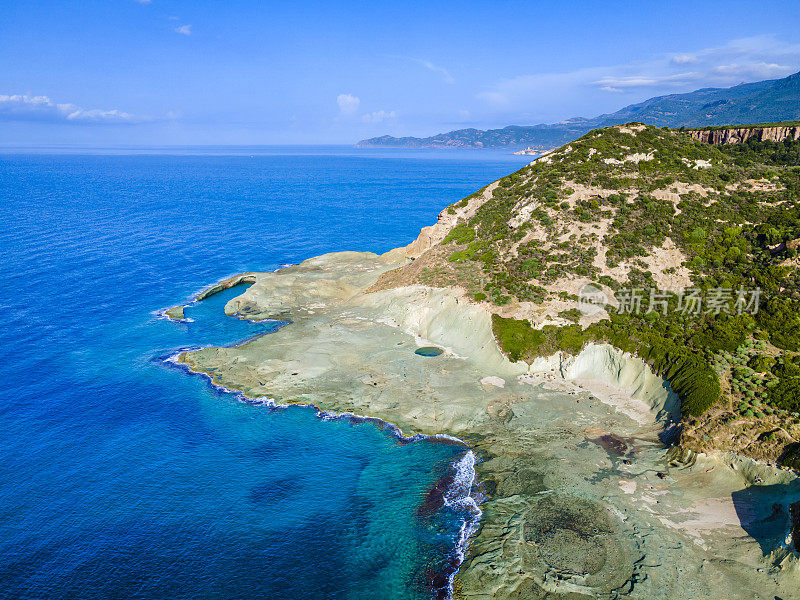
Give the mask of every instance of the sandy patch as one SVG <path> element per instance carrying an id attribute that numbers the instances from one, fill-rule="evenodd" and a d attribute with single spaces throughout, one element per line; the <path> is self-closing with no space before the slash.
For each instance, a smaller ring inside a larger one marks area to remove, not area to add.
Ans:
<path id="1" fill-rule="evenodd" d="M 635 137 L 637 133 L 646 129 L 646 126 L 642 124 L 638 124 L 640 125 L 622 126 L 624 125 L 616 126 L 620 132 L 629 134 Z"/>
<path id="2" fill-rule="evenodd" d="M 690 166 L 695 169 L 706 168 L 710 168 L 712 165 L 710 161 L 700 159 L 692 160 L 682 157 L 681 159 L 686 165 Z"/>
<path id="3" fill-rule="evenodd" d="M 734 535 L 741 537 L 747 536 L 742 526 L 739 514 L 731 497 L 705 498 L 697 500 L 687 509 L 679 510 L 669 518 L 659 515 L 659 521 L 666 526 L 682 531 L 690 535 L 699 546 L 707 548 L 705 536 L 716 531 L 733 528 L 737 530 Z M 680 520 L 681 515 L 688 518 Z"/>
<path id="4" fill-rule="evenodd" d="M 654 156 L 653 152 L 645 154 L 643 153 L 635 153 L 627 156 L 620 160 L 612 158 L 606 158 L 602 161 L 607 164 L 621 165 L 625 163 L 629 162 L 637 164 L 640 162 L 653 160 Z"/>
<path id="5" fill-rule="evenodd" d="M 630 394 L 619 388 L 605 381 L 598 379 L 579 379 L 574 382 L 578 390 L 590 393 L 603 403 L 613 407 L 618 412 L 624 414 L 643 426 L 653 424 L 655 416 L 650 406 L 643 401 L 635 398 Z"/>
<path id="6" fill-rule="evenodd" d="M 730 191 L 744 190 L 749 191 L 771 192 L 784 190 L 785 187 L 775 182 L 763 178 L 758 180 L 751 179 L 738 183 L 726 185 L 726 189 Z"/>
<path id="7" fill-rule="evenodd" d="M 679 292 L 691 286 L 691 271 L 683 265 L 687 259 L 671 238 L 666 238 L 660 247 L 654 248 L 643 260 L 648 266 L 659 289 Z M 675 269 L 668 274 L 664 271 Z"/>
<path id="8" fill-rule="evenodd" d="M 484 386 L 492 386 L 500 388 L 504 388 L 506 383 L 504 379 L 500 377 L 496 376 L 489 376 L 481 378 L 480 383 Z"/>

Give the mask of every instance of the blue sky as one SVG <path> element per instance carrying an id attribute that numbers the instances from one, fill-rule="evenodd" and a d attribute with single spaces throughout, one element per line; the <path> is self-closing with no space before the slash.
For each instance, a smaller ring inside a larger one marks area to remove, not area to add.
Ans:
<path id="1" fill-rule="evenodd" d="M 123 0 L 62 2 L 4 0 L 0 5 L 0 145 L 113 145 L 350 143 L 374 135 L 426 135 L 458 128 L 553 122 L 576 116 L 594 116 L 655 95 L 785 76 L 800 70 L 800 2 L 796 0 L 655 1 L 581 0 L 509 2 L 318 2 Z"/>

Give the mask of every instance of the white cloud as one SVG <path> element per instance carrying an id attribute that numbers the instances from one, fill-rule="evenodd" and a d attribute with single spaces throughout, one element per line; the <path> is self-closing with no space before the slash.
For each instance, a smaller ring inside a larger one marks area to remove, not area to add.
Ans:
<path id="1" fill-rule="evenodd" d="M 351 116 L 357 113 L 360 103 L 360 99 L 354 95 L 348 94 L 339 94 L 337 97 L 337 103 L 339 107 L 341 116 Z"/>
<path id="2" fill-rule="evenodd" d="M 589 82 L 600 78 L 604 72 L 601 68 L 590 68 L 564 73 L 545 73 L 520 76 L 496 82 L 490 89 L 478 94 L 478 98 L 482 100 L 495 109 L 512 110 L 520 108 L 528 109 L 540 103 L 546 103 L 556 98 L 564 98 L 576 96 L 579 88 Z"/>
<path id="3" fill-rule="evenodd" d="M 361 119 L 365 123 L 369 123 L 374 124 L 381 123 L 385 121 L 395 119 L 397 115 L 395 111 L 388 111 L 380 110 L 378 111 L 362 115 Z"/>
<path id="4" fill-rule="evenodd" d="M 190 36 L 192 33 L 192 25 L 190 24 L 185 24 L 175 28 L 175 32 L 186 36 Z"/>
<path id="5" fill-rule="evenodd" d="M 676 65 L 692 64 L 697 62 L 697 57 L 691 54 L 681 54 L 672 57 L 671 62 Z"/>
<path id="6" fill-rule="evenodd" d="M 137 3 L 145 5 L 150 4 L 152 0 L 135 0 Z"/>
<path id="7" fill-rule="evenodd" d="M 753 63 L 743 64 L 736 63 L 725 65 L 719 65 L 713 69 L 714 74 L 725 77 L 725 76 L 736 77 L 742 79 L 753 80 L 777 78 L 790 74 L 796 69 L 787 65 L 781 65 L 776 63 L 758 62 Z"/>
<path id="8" fill-rule="evenodd" d="M 119 110 L 85 109 L 70 103 L 55 103 L 48 96 L 9 95 L 0 94 L 0 120 L 7 121 L 31 121 L 81 123 L 139 123 L 153 120 L 147 117 L 137 116 Z"/>
<path id="9" fill-rule="evenodd" d="M 787 43 L 772 36 L 756 36 L 731 41 L 724 45 L 690 52 L 656 55 L 647 60 L 618 65 L 583 68 L 569 72 L 528 74 L 498 81 L 477 96 L 493 110 L 501 110 L 513 114 L 547 118 L 554 116 L 554 112 L 563 112 L 573 110 L 590 113 L 585 107 L 593 102 L 598 102 L 602 95 L 624 95 L 628 101 L 639 101 L 654 95 L 686 92 L 705 87 L 727 87 L 744 82 L 784 77 L 800 69 L 800 44 Z M 592 97 L 592 89 L 597 95 Z"/>
<path id="10" fill-rule="evenodd" d="M 436 65 L 429 60 L 413 58 L 411 59 L 417 62 L 422 65 L 430 71 L 438 73 L 442 75 L 444 83 L 451 84 L 455 83 L 455 80 L 449 72 L 444 68 Z"/>
<path id="11" fill-rule="evenodd" d="M 660 76 L 645 77 L 639 76 L 605 77 L 590 84 L 606 91 L 619 91 L 626 88 L 656 87 L 671 84 L 683 85 L 696 82 L 699 78 L 700 74 L 692 72 Z"/>
<path id="12" fill-rule="evenodd" d="M 456 80 L 449 72 L 448 70 L 435 64 L 429 60 L 420 58 L 402 55 L 388 54 L 386 56 L 390 58 L 413 62 L 422 66 L 432 72 L 440 74 L 442 77 L 442 81 L 447 84 L 454 84 Z"/>

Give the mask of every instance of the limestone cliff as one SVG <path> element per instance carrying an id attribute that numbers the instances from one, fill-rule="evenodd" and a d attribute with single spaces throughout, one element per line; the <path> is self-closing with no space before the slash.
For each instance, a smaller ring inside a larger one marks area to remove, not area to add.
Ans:
<path id="1" fill-rule="evenodd" d="M 735 127 L 720 129 L 689 130 L 688 132 L 695 140 L 716 145 L 742 143 L 754 138 L 759 141 L 773 141 L 780 142 L 787 139 L 792 140 L 800 140 L 800 125 L 774 125 L 776 126 L 752 127 Z"/>
<path id="2" fill-rule="evenodd" d="M 684 444 L 694 451 L 720 449 L 779 464 L 787 448 L 800 441 L 800 327 L 795 306 L 800 307 L 798 247 L 800 220 L 795 192 L 798 141 L 775 148 L 756 148 L 728 143 L 746 138 L 798 140 L 800 125 L 787 123 L 765 126 L 682 132 L 635 124 L 599 130 L 535 160 L 531 164 L 443 210 L 436 225 L 423 229 L 419 239 L 402 251 L 411 261 L 381 274 L 369 292 L 416 285 L 457 289 L 463 299 L 480 305 L 498 317 L 496 332 L 503 349 L 528 361 L 560 351 L 577 354 L 587 342 L 606 342 L 647 359 L 660 374 L 684 373 L 672 379 L 688 417 L 700 417 L 685 421 Z M 732 305 L 717 315 L 707 309 L 685 320 L 678 306 L 683 293 L 702 286 L 734 290 L 764 287 L 760 314 L 737 314 Z M 670 307 L 648 316 L 648 307 L 629 312 L 618 303 L 627 290 L 640 288 L 669 299 Z M 588 311 L 584 292 L 597 293 L 601 304 Z"/>

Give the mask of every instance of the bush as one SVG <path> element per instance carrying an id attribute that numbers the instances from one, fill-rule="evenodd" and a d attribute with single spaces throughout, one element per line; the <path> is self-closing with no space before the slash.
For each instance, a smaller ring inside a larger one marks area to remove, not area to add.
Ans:
<path id="1" fill-rule="evenodd" d="M 712 322 L 692 338 L 693 342 L 714 352 L 724 351 L 733 352 L 744 343 L 749 330 L 749 315 L 744 315 L 727 318 L 722 317 Z"/>
<path id="2" fill-rule="evenodd" d="M 452 242 L 460 244 L 466 244 L 474 240 L 476 236 L 475 230 L 465 223 L 460 223 L 449 232 L 442 242 L 444 244 Z"/>
<path id="3" fill-rule="evenodd" d="M 671 352 L 653 348 L 650 353 L 656 357 L 653 365 L 658 373 L 663 377 L 668 380 L 672 388 L 680 396 L 682 413 L 692 416 L 699 416 L 709 408 L 719 398 L 721 391 L 718 377 L 711 366 L 702 358 L 684 349 L 673 349 Z"/>
<path id="4" fill-rule="evenodd" d="M 783 379 L 774 387 L 768 389 L 768 401 L 774 406 L 781 409 L 794 412 L 800 410 L 800 377 L 792 377 Z"/>
<path id="5" fill-rule="evenodd" d="M 580 310 L 576 308 L 571 309 L 562 311 L 558 313 L 558 316 L 567 320 L 574 322 L 578 322 L 583 314 Z"/>
<path id="6" fill-rule="evenodd" d="M 752 357 L 747 365 L 755 371 L 762 373 L 769 372 L 775 362 L 775 358 L 769 355 L 758 354 Z"/>
<path id="7" fill-rule="evenodd" d="M 511 318 L 504 318 L 493 313 L 492 322 L 494 334 L 500 348 L 512 361 L 518 361 L 535 353 L 538 348 L 545 343 L 546 338 L 543 332 L 532 328 L 528 320 L 518 320 Z"/>
<path id="8" fill-rule="evenodd" d="M 785 350 L 794 351 L 800 351 L 800 302 L 783 297 L 773 297 L 766 302 L 764 307 L 757 315 L 758 324 L 769 332 L 771 342 L 776 346 Z"/>

